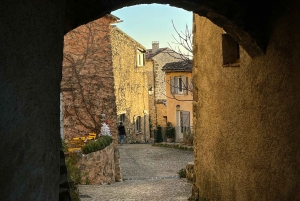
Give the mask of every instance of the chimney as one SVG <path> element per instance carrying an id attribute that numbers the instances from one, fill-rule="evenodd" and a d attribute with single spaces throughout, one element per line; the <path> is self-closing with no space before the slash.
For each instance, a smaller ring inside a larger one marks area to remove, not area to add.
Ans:
<path id="1" fill-rule="evenodd" d="M 156 53 L 158 51 L 159 47 L 159 41 L 152 41 L 152 53 Z"/>

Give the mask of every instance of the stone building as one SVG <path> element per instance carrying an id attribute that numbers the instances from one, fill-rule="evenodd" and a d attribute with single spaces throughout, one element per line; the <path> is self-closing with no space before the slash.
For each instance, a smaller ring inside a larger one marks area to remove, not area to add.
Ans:
<path id="1" fill-rule="evenodd" d="M 193 196 L 198 200 L 300 200 L 300 145 L 300 63 L 299 59 L 300 51 L 300 2 L 288 0 L 266 0 L 262 3 L 256 0 L 245 0 L 241 1 L 223 0 L 198 1 L 194 0 L 176 1 L 158 0 L 154 3 L 162 3 L 192 11 L 196 14 L 194 26 L 193 104 L 195 135 L 194 146 L 195 160 Z M 22 200 L 69 200 L 59 196 L 64 189 L 60 187 L 60 179 L 66 176 L 60 170 L 60 155 L 61 143 L 59 133 L 61 67 L 63 55 L 63 45 L 64 35 L 79 26 L 103 16 L 107 13 L 122 7 L 151 2 L 152 1 L 109 1 L 105 0 L 93 1 L 20 1 L 2 0 L 0 8 L 1 17 L 0 48 L 0 126 L 1 140 L 0 153 L 2 180 L 6 183 L 2 186 L 1 199 L 9 201 Z M 223 62 L 221 47 L 223 31 L 221 27 L 240 45 L 240 67 Z"/>
<path id="2" fill-rule="evenodd" d="M 116 23 L 120 19 L 112 15 L 106 15 L 106 16 L 81 26 L 65 35 L 64 40 L 64 55 L 62 73 L 61 89 L 62 97 L 63 129 L 64 139 L 70 139 L 74 137 L 82 136 L 87 133 L 92 132 L 99 134 L 102 124 L 100 114 L 106 114 L 105 119 L 109 121 L 109 126 L 116 128 L 116 98 L 114 92 L 114 80 L 113 63 L 112 59 L 113 57 L 110 39 L 112 26 L 111 23 Z M 114 134 L 117 129 L 111 129 Z"/>
<path id="3" fill-rule="evenodd" d="M 152 41 L 152 49 L 148 49 L 146 55 L 146 65 L 148 72 L 148 79 L 149 99 L 149 103 L 151 122 L 154 129 L 159 125 L 162 126 L 166 126 L 167 120 L 167 110 L 166 103 L 167 105 L 166 99 L 167 101 L 166 94 L 166 85 L 165 74 L 162 70 L 162 68 L 166 63 L 178 61 L 180 60 L 178 54 L 169 48 L 165 47 L 160 49 L 158 41 Z"/>
<path id="4" fill-rule="evenodd" d="M 100 129 L 102 124 L 100 114 L 105 114 L 112 131 L 116 133 L 116 121 L 123 121 L 127 132 L 127 142 L 148 141 L 149 137 L 149 121 L 148 96 L 147 75 L 145 65 L 144 53 L 147 51 L 143 46 L 112 24 L 119 22 L 119 18 L 112 15 L 106 15 L 106 16 L 82 26 L 72 31 L 65 36 L 62 88 L 63 105 L 62 103 L 64 122 L 64 134 L 65 138 L 69 139 L 76 136 L 81 136 L 89 132 L 100 133 Z"/>
<path id="5" fill-rule="evenodd" d="M 149 117 L 148 94 L 148 87 L 147 72 L 145 64 L 145 56 L 146 48 L 133 39 L 121 30 L 115 26 L 112 29 L 111 36 L 112 56 L 114 77 L 115 81 L 115 90 L 117 110 L 118 120 L 124 122 L 127 135 L 125 140 L 127 143 L 138 142 L 144 142 L 148 141 L 150 137 L 149 128 Z"/>
<path id="6" fill-rule="evenodd" d="M 175 128 L 176 132 L 175 139 L 178 143 L 183 141 L 183 133 L 192 131 L 193 119 L 193 108 L 192 104 L 193 98 L 192 70 L 192 61 L 179 61 L 177 62 L 170 62 L 163 66 L 162 71 L 165 72 L 166 86 L 167 108 L 167 121 L 171 123 Z"/>

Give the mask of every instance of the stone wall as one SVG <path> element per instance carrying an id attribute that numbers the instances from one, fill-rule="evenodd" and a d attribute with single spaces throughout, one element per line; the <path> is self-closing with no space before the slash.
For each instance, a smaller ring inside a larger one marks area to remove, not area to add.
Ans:
<path id="1" fill-rule="evenodd" d="M 77 153 L 77 164 L 80 170 L 82 179 L 82 184 L 88 184 L 97 185 L 106 183 L 106 184 L 110 183 L 115 182 L 117 172 L 115 172 L 116 168 L 115 160 L 114 159 L 115 151 L 113 143 L 112 144 L 102 150 L 95 152 L 94 152 L 87 154 L 83 154 L 80 152 Z"/>
<path id="2" fill-rule="evenodd" d="M 195 169 L 194 196 L 201 200 L 300 200 L 300 194 L 300 156 L 300 126 L 299 122 L 300 116 L 300 63 L 299 59 L 300 45 L 299 28 L 300 21 L 297 12 L 300 8 L 299 4 L 295 4 L 295 8 L 290 8 L 290 15 L 285 15 L 275 22 L 275 29 L 271 36 L 265 55 L 253 59 L 240 47 L 240 61 L 238 65 L 222 65 L 222 35 L 224 31 L 205 18 L 195 15 L 194 34 L 194 60 L 193 79 L 195 84 L 194 91 L 194 119 L 195 137 L 194 141 L 195 163 Z"/>
<path id="3" fill-rule="evenodd" d="M 117 111 L 118 115 L 125 114 L 125 119 L 124 124 L 127 135 L 125 140 L 129 143 L 132 142 L 142 142 L 146 141 L 150 138 L 149 127 L 149 111 L 147 68 L 144 66 L 137 66 L 137 51 L 145 49 L 144 47 L 125 33 L 116 27 L 114 27 L 111 34 L 111 40 L 113 59 L 113 68 L 115 83 L 115 88 Z M 139 115 L 141 118 L 141 130 L 137 132 L 136 126 L 136 122 Z"/>
<path id="4" fill-rule="evenodd" d="M 152 57 L 154 68 L 155 75 L 154 73 L 155 79 L 155 99 L 157 100 L 161 100 L 166 99 L 166 84 L 165 73 L 161 70 L 163 66 L 167 63 L 172 62 L 179 61 L 179 59 L 175 58 L 172 56 L 171 55 L 175 53 L 169 53 L 172 51 L 168 48 L 166 48 L 166 49 L 156 55 Z"/>
<path id="5" fill-rule="evenodd" d="M 64 54 L 62 74 L 63 75 L 61 84 L 62 98 L 63 117 L 64 139 L 71 139 L 74 137 L 82 136 L 87 133 L 91 132 L 100 133 L 101 123 L 100 113 L 106 114 L 106 118 L 109 122 L 109 126 L 111 127 L 112 135 L 116 136 L 116 110 L 114 88 L 114 81 L 112 63 L 112 53 L 110 39 L 111 23 L 116 20 L 108 15 L 101 18 L 81 26 L 65 35 L 64 40 Z"/>
<path id="6" fill-rule="evenodd" d="M 162 126 L 162 127 L 166 126 L 167 120 L 167 106 L 162 102 L 164 101 L 158 101 L 156 102 L 157 114 L 157 125 Z"/>

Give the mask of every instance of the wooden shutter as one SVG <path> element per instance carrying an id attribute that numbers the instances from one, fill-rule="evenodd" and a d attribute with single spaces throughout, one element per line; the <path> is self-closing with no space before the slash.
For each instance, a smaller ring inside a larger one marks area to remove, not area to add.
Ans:
<path id="1" fill-rule="evenodd" d="M 179 88 L 179 84 L 178 86 L 179 79 L 178 78 L 180 77 L 174 77 L 174 86 L 173 84 L 174 88 L 174 94 L 178 94 Z"/>
<path id="2" fill-rule="evenodd" d="M 170 77 L 170 86 L 171 94 L 174 94 L 175 92 L 175 77 Z"/>
<path id="3" fill-rule="evenodd" d="M 189 86 L 188 85 L 188 77 L 183 76 L 182 80 L 183 80 L 184 83 L 183 84 L 184 94 L 187 95 L 188 94 L 188 90 Z"/>

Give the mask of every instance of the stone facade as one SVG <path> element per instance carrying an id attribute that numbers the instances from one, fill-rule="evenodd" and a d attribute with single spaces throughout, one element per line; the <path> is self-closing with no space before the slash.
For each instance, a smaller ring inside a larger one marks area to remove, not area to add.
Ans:
<path id="1" fill-rule="evenodd" d="M 112 53 L 110 41 L 111 29 L 111 23 L 118 20 L 115 16 L 107 15 L 102 18 L 81 26 L 65 35 L 64 40 L 64 58 L 63 62 L 61 87 L 63 116 L 64 139 L 71 139 L 74 137 L 82 136 L 87 133 L 91 132 L 100 133 L 101 123 L 100 114 L 104 113 L 109 122 L 109 126 L 112 127 L 111 132 L 116 140 L 116 106 L 115 102 L 116 98 L 114 92 L 114 81 L 112 63 Z"/>
<path id="2" fill-rule="evenodd" d="M 146 142 L 150 139 L 149 126 L 148 86 L 147 71 L 143 61 L 141 65 L 137 65 L 137 58 L 138 54 L 143 55 L 145 48 L 140 44 L 118 28 L 114 26 L 111 33 L 111 41 L 113 60 L 113 72 L 114 72 L 116 101 L 118 118 L 123 121 L 127 134 L 125 140 L 126 143 L 139 142 Z M 144 60 L 144 56 L 141 59 Z"/>
<path id="3" fill-rule="evenodd" d="M 167 115 L 166 104 L 166 85 L 165 74 L 162 70 L 162 68 L 165 64 L 170 62 L 179 61 L 177 54 L 172 51 L 171 49 L 167 48 L 159 48 L 159 42 L 155 41 L 152 44 L 152 49 L 147 50 L 146 56 L 147 60 L 146 59 L 146 64 L 148 71 L 148 87 L 152 89 L 152 93 L 149 97 L 149 107 L 155 109 L 150 110 L 150 115 L 154 130 L 158 125 L 162 126 L 166 126 L 167 121 L 166 119 Z"/>
<path id="4" fill-rule="evenodd" d="M 194 15 L 194 67 L 193 71 L 194 87 L 194 117 L 195 137 L 194 142 L 195 164 L 194 169 L 195 177 L 194 196 L 201 200 L 299 200 L 299 176 L 300 130 L 299 119 L 300 109 L 299 105 L 300 93 L 300 79 L 299 56 L 300 46 L 292 45 L 300 43 L 299 33 L 296 38 L 296 30 L 292 22 L 297 18 L 299 24 L 299 14 L 292 8 L 294 14 L 287 15 L 276 21 L 275 28 L 264 56 L 251 58 L 244 49 L 236 44 L 229 42 L 225 31 L 205 18 Z M 224 63 L 228 58 L 228 52 L 232 50 L 228 45 L 232 43 L 232 47 L 240 52 L 231 63 Z"/>
<path id="5" fill-rule="evenodd" d="M 126 142 L 144 142 L 149 141 L 150 135 L 149 128 L 148 85 L 147 74 L 145 65 L 137 66 L 137 52 L 141 53 L 145 52 L 145 48 L 129 36 L 115 26 L 110 24 L 118 21 L 118 18 L 112 15 L 105 15 L 107 16 L 81 26 L 65 35 L 63 71 L 63 78 L 61 83 L 64 132 L 64 139 L 70 139 L 91 132 L 100 133 L 101 123 L 100 113 L 106 114 L 105 118 L 108 122 L 115 140 L 117 139 L 116 129 L 117 127 L 116 121 L 120 120 L 119 115 L 124 114 L 124 123 L 127 133 Z"/>

